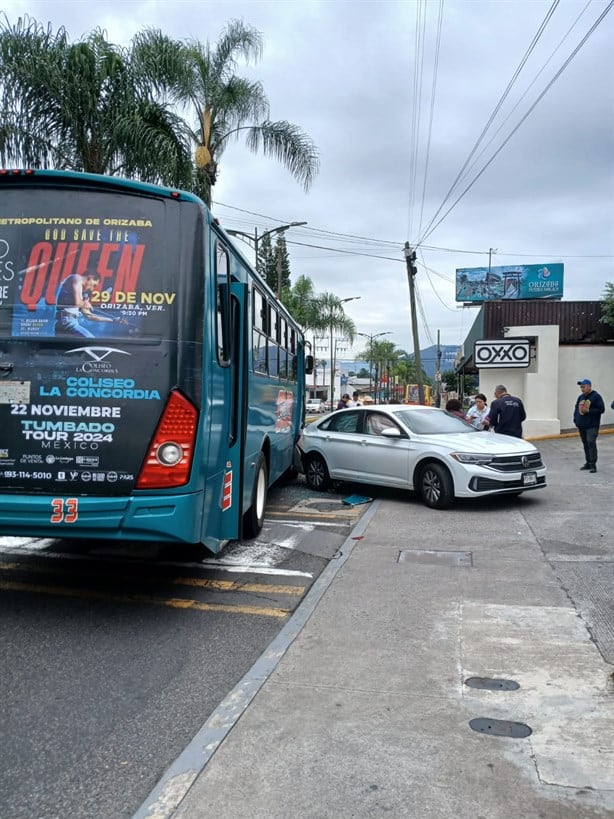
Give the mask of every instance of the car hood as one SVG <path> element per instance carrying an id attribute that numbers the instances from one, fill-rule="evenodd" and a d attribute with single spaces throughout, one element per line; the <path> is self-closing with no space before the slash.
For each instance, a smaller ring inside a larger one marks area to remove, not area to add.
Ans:
<path id="1" fill-rule="evenodd" d="M 449 433 L 445 435 L 411 435 L 411 440 L 415 443 L 419 443 L 439 447 L 445 447 L 453 451 L 472 453 L 486 453 L 498 455 L 515 454 L 534 452 L 536 448 L 533 444 L 522 439 L 494 433 L 484 432 L 466 434 L 462 433 L 457 434 Z"/>

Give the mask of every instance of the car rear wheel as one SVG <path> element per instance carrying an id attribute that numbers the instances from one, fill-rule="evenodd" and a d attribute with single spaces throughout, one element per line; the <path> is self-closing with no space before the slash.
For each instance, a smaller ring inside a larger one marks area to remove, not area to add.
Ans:
<path id="1" fill-rule="evenodd" d="M 306 464 L 305 471 L 306 484 L 312 489 L 316 491 L 324 491 L 328 489 L 330 485 L 330 477 L 327 466 L 324 460 L 320 455 L 315 454 L 310 456 Z"/>
<path id="2" fill-rule="evenodd" d="M 436 509 L 442 509 L 449 508 L 454 502 L 453 482 L 450 474 L 444 466 L 438 463 L 433 462 L 425 465 L 422 469 L 419 476 L 418 487 L 422 500 L 428 507 Z"/>

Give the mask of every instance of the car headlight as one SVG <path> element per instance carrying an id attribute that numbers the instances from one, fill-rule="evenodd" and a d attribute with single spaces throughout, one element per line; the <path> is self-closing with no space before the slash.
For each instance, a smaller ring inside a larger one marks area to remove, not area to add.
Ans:
<path id="1" fill-rule="evenodd" d="M 483 465 L 489 465 L 493 456 L 489 454 L 453 452 L 450 456 L 462 464 Z"/>

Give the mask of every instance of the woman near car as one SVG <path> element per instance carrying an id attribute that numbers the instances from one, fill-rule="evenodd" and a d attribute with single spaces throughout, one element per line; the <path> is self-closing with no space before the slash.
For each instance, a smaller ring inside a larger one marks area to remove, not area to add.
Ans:
<path id="1" fill-rule="evenodd" d="M 477 430 L 488 430 L 488 422 L 487 420 L 489 409 L 486 403 L 486 395 L 479 393 L 475 397 L 474 403 L 469 409 L 465 417 L 465 419 L 471 423 Z"/>
<path id="2" fill-rule="evenodd" d="M 450 413 L 465 420 L 465 414 L 462 408 L 461 401 L 455 398 L 450 398 L 447 402 L 445 406 L 445 410 Z"/>

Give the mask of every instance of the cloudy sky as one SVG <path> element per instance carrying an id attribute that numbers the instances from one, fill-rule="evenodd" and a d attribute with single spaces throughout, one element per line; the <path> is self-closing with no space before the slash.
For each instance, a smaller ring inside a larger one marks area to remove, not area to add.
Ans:
<path id="1" fill-rule="evenodd" d="M 238 18 L 262 31 L 265 51 L 258 65 L 241 67 L 238 73 L 261 80 L 270 100 L 272 119 L 286 119 L 304 129 L 318 146 L 322 168 L 307 194 L 283 167 L 234 143 L 224 154 L 214 196 L 214 212 L 225 227 L 253 233 L 298 220 L 309 224 L 286 233 L 293 278 L 308 274 L 318 292 L 330 291 L 342 298 L 361 297 L 344 306 L 362 334 L 386 333 L 400 347 L 413 351 L 403 243 L 418 244 L 418 318 L 421 348 L 434 343 L 461 344 L 478 311 L 455 303 L 455 269 L 487 266 L 491 248 L 493 265 L 565 263 L 565 299 L 599 299 L 614 274 L 614 13 L 610 0 L 353 0 L 172 0 L 55 0 L 3 0 L 2 9 L 13 23 L 24 13 L 55 27 L 64 24 L 73 40 L 100 26 L 115 43 L 128 44 L 135 31 L 153 26 L 173 37 L 215 42 L 227 21 Z M 353 352 L 363 349 L 358 339 Z"/>

